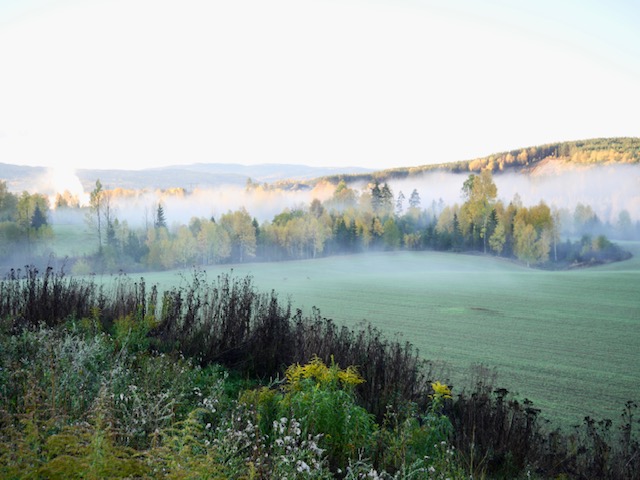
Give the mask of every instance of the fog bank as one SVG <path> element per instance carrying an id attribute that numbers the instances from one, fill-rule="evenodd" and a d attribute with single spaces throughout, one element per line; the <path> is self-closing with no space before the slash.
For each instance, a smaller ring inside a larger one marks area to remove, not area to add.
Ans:
<path id="1" fill-rule="evenodd" d="M 524 206 L 531 206 L 543 201 L 548 205 L 560 209 L 574 210 L 577 204 L 590 205 L 601 221 L 615 223 L 621 210 L 627 210 L 633 222 L 640 221 L 640 165 L 612 165 L 577 168 L 524 174 L 520 173 L 494 173 L 494 181 L 498 190 L 498 198 L 506 205 L 518 194 Z M 469 174 L 459 174 L 443 172 L 431 172 L 417 178 L 388 182 L 395 196 L 401 191 L 408 198 L 413 189 L 417 189 L 422 201 L 422 207 L 426 208 L 434 201 L 443 200 L 444 204 L 463 203 L 462 186 Z"/>

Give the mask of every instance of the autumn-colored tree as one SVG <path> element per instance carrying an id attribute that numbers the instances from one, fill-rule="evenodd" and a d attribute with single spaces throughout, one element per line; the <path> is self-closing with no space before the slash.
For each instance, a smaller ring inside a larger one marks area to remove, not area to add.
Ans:
<path id="1" fill-rule="evenodd" d="M 161 228 L 157 229 L 148 229 L 146 244 L 148 251 L 145 262 L 148 267 L 154 269 L 166 269 L 175 267 L 176 263 L 175 258 L 175 252 L 172 246 L 172 241 L 169 232 L 166 228 Z"/>
<path id="2" fill-rule="evenodd" d="M 473 237 L 476 233 L 475 229 L 479 229 L 479 235 L 483 240 L 483 249 L 486 254 L 487 250 L 487 244 L 488 238 L 492 233 L 489 229 L 489 223 L 497 194 L 497 188 L 493 180 L 491 170 L 483 169 L 480 175 L 470 175 L 464 183 L 462 191 L 463 195 L 466 200 L 461 209 L 467 234 Z"/>
<path id="3" fill-rule="evenodd" d="M 231 239 L 226 229 L 212 221 L 202 220 L 201 227 L 197 234 L 197 245 L 198 253 L 201 259 L 202 264 L 207 265 L 215 263 L 220 263 L 226 260 L 230 257 L 232 248 L 231 243 Z"/>
<path id="4" fill-rule="evenodd" d="M 101 254 L 103 242 L 102 240 L 103 234 L 102 222 L 103 212 L 103 206 L 104 194 L 103 187 L 99 179 L 97 178 L 94 189 L 90 192 L 89 210 L 84 219 L 91 230 L 95 231 L 98 243 L 98 250 Z"/>
<path id="5" fill-rule="evenodd" d="M 390 250 L 395 250 L 401 247 L 402 241 L 402 234 L 395 221 L 393 217 L 389 217 L 385 222 L 383 226 L 383 231 L 382 238 L 385 249 Z"/>
<path id="6" fill-rule="evenodd" d="M 517 257 L 529 265 L 533 263 L 543 263 L 549 260 L 550 247 L 553 241 L 555 230 L 550 208 L 543 201 L 537 205 L 529 208 L 524 207 L 520 207 L 517 212 L 514 219 L 514 237 L 515 241 L 514 252 Z"/>
<path id="7" fill-rule="evenodd" d="M 198 247 L 196 239 L 188 227 L 184 225 L 182 225 L 177 228 L 172 244 L 172 248 L 174 252 L 174 257 L 178 267 L 186 268 L 195 264 L 198 252 Z"/>
<path id="8" fill-rule="evenodd" d="M 499 220 L 498 223 L 491 236 L 489 239 L 489 246 L 496 254 L 501 255 L 503 251 L 506 240 L 506 232 L 504 224 Z"/>
<path id="9" fill-rule="evenodd" d="M 255 256 L 256 252 L 256 231 L 251 217 L 244 207 L 239 210 L 222 215 L 219 223 L 227 232 L 232 241 L 234 257 L 240 262 L 244 261 Z"/>
<path id="10" fill-rule="evenodd" d="M 353 189 L 349 188 L 344 180 L 341 180 L 336 187 L 332 197 L 327 203 L 330 208 L 335 208 L 341 210 L 345 208 L 351 207 L 355 206 L 358 199 L 357 193 Z"/>
<path id="11" fill-rule="evenodd" d="M 527 224 L 522 218 L 518 218 L 514 225 L 514 231 L 515 241 L 514 250 L 517 257 L 519 260 L 526 262 L 527 266 L 537 261 L 537 254 L 535 245 L 536 239 L 536 233 L 534 228 L 531 224 Z"/>
<path id="12" fill-rule="evenodd" d="M 54 204 L 56 209 L 63 208 L 79 208 L 80 202 L 77 195 L 73 195 L 66 189 L 63 193 L 57 193 Z"/>

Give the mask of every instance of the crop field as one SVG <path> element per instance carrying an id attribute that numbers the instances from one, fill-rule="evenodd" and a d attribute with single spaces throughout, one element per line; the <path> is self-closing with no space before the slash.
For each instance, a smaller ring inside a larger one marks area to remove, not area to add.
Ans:
<path id="1" fill-rule="evenodd" d="M 460 389 L 471 380 L 472 365 L 481 364 L 498 369 L 497 386 L 504 387 L 521 398 L 529 398 L 554 425 L 567 427 L 581 422 L 584 416 L 617 420 L 627 399 L 640 401 L 640 243 L 627 243 L 626 247 L 634 253 L 634 258 L 625 262 L 578 270 L 555 272 L 536 270 L 491 257 L 432 252 L 400 252 L 345 256 L 281 263 L 260 263 L 210 268 L 206 277 L 212 281 L 218 273 L 233 271 L 236 276 L 251 275 L 261 291 L 275 290 L 283 301 L 289 297 L 294 308 L 301 308 L 306 314 L 316 305 L 324 316 L 349 326 L 367 320 L 391 335 L 398 333 L 417 347 L 423 356 L 443 366 L 445 379 Z M 144 274 L 146 281 L 164 288 L 189 278 L 189 273 L 172 272 Z"/>

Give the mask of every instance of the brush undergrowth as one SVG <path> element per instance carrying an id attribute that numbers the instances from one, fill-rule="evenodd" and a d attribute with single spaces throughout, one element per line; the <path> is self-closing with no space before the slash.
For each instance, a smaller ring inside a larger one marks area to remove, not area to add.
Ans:
<path id="1" fill-rule="evenodd" d="M 434 371 L 410 344 L 387 339 L 371 326 L 354 329 L 341 328 L 315 311 L 308 318 L 279 302 L 276 293 L 258 294 L 249 278 L 235 279 L 224 274 L 209 284 L 200 273 L 187 286 L 166 292 L 159 300 L 157 290 L 123 277 L 109 293 L 89 282 L 73 280 L 47 270 L 43 275 L 28 269 L 21 275 L 16 271 L 0 283 L 0 478 L 345 478 L 418 479 L 429 478 L 639 478 L 640 462 L 635 403 L 627 403 L 618 428 L 611 421 L 587 419 L 572 432 L 549 431 L 541 422 L 538 411 L 526 399 L 520 401 L 485 378 L 472 389 L 453 396 L 447 386 L 434 381 Z"/>

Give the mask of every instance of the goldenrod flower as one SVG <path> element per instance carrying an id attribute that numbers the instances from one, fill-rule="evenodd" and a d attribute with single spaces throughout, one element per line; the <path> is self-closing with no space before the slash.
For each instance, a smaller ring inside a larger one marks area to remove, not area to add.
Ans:
<path id="1" fill-rule="evenodd" d="M 331 367 L 328 367 L 321 359 L 314 355 L 309 363 L 304 365 L 296 364 L 290 366 L 285 373 L 289 390 L 299 390 L 301 381 L 305 379 L 313 380 L 316 384 L 325 386 L 332 385 L 338 386 L 338 383 L 344 387 L 352 387 L 365 381 L 360 375 L 355 367 L 351 366 L 344 370 L 332 361 Z"/>
<path id="2" fill-rule="evenodd" d="M 431 384 L 434 394 L 429 396 L 430 398 L 451 399 L 452 397 L 450 388 L 445 384 L 443 384 L 438 381 Z"/>
<path id="3" fill-rule="evenodd" d="M 350 366 L 345 370 L 338 370 L 337 376 L 340 381 L 345 385 L 356 385 L 366 382 L 360 375 L 357 370 L 354 366 Z"/>

